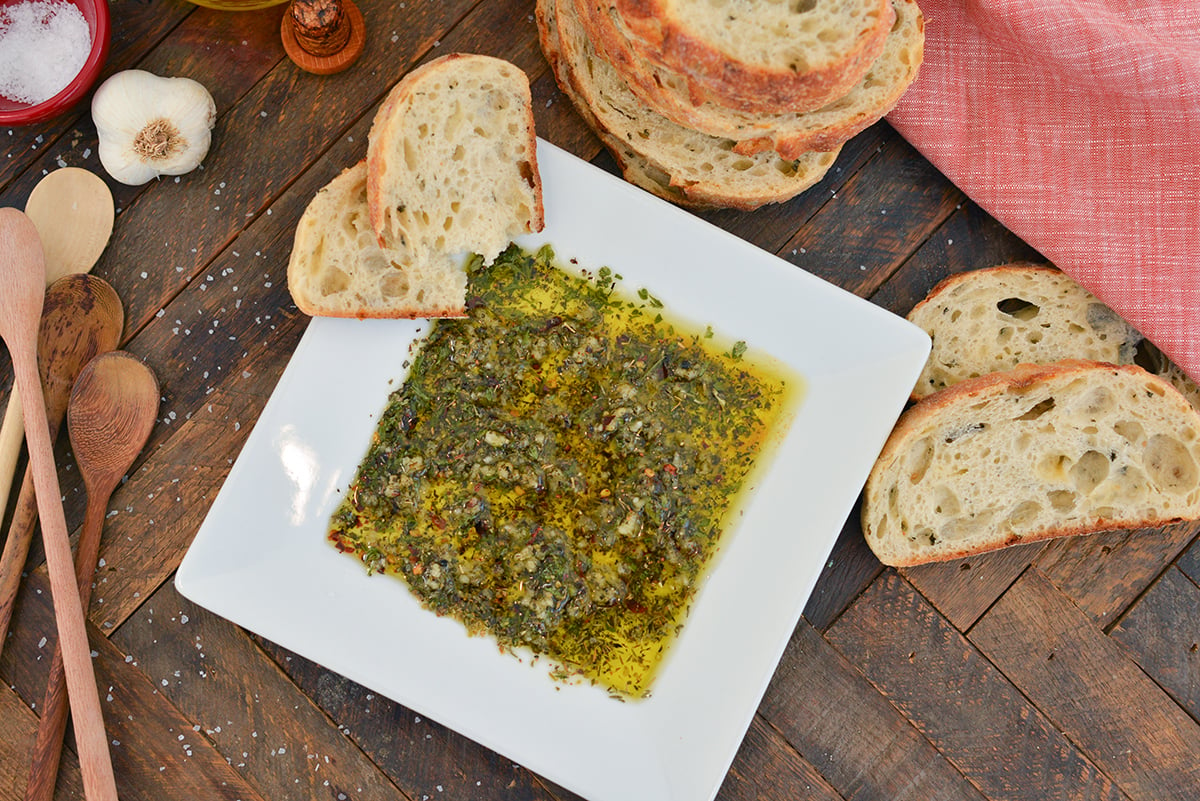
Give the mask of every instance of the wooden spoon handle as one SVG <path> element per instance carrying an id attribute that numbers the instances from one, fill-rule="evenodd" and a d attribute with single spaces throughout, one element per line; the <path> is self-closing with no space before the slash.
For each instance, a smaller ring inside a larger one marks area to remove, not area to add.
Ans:
<path id="1" fill-rule="evenodd" d="M 15 391 L 9 398 L 0 432 L 0 518 L 7 506 L 21 447 L 24 440 L 23 413 L 19 396 Z"/>
<path id="2" fill-rule="evenodd" d="M 70 546 L 53 452 L 33 347 L 17 348 L 9 344 L 13 368 L 24 409 L 26 435 L 35 484 L 38 509 L 67 684 L 83 783 L 88 801 L 117 801 L 116 788 L 87 636 L 85 618 L 74 576 Z"/>
<path id="3" fill-rule="evenodd" d="M 25 793 L 25 801 L 53 801 L 54 792 L 68 718 L 69 706 L 61 648 L 56 644 L 46 690 L 41 709 L 41 717 L 36 737 L 30 774 Z M 76 550 L 75 569 L 81 605 L 85 611 L 89 606 L 99 552 L 107 495 L 94 493 L 89 495 L 84 524 Z"/>
<path id="4" fill-rule="evenodd" d="M 37 520 L 37 504 L 34 487 L 32 469 L 27 466 L 0 560 L 0 652 L 5 643 L 19 588 L 21 575 L 27 559 Z"/>

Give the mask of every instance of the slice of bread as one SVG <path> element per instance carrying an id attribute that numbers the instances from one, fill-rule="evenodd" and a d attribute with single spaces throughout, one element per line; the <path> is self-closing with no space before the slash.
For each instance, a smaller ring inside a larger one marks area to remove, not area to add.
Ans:
<path id="1" fill-rule="evenodd" d="M 687 78 L 694 98 L 716 98 L 723 105 L 748 111 L 806 111 L 816 109 L 847 93 L 878 58 L 895 17 L 890 0 L 809 0 L 801 3 L 772 0 L 730 0 L 718 4 L 709 0 L 606 0 L 620 18 L 623 32 L 641 58 Z"/>
<path id="2" fill-rule="evenodd" d="M 1137 367 L 1069 359 L 1049 365 L 1028 365 L 971 379 L 923 399 L 902 414 L 867 481 L 861 514 L 866 541 L 883 563 L 900 567 L 958 558 L 1024 542 L 1118 528 L 1141 528 L 1200 518 L 1200 416 L 1170 383 Z"/>
<path id="3" fill-rule="evenodd" d="M 912 395 L 920 398 L 963 380 L 1024 363 L 1047 363 L 1070 357 L 1121 364 L 1132 363 L 1141 334 L 1071 278 L 1053 267 L 1024 264 L 1012 264 L 953 274 L 936 285 L 906 316 L 933 338 L 930 357 Z"/>
<path id="4" fill-rule="evenodd" d="M 667 177 L 667 187 L 678 191 L 687 204 L 747 209 L 790 199 L 819 181 L 833 164 L 840 150 L 806 153 L 791 161 L 769 151 L 750 155 L 735 153 L 735 141 L 712 137 L 673 123 L 638 100 L 605 59 L 598 56 L 582 27 L 574 0 L 537 0 L 537 18 L 542 45 L 561 88 L 620 161 L 626 161 L 630 153 L 637 155 L 640 171 Z"/>
<path id="5" fill-rule="evenodd" d="M 489 263 L 518 235 L 543 229 L 544 218 L 529 81 L 523 71 L 509 62 L 487 56 L 455 53 L 433 60 L 411 71 L 393 88 L 378 111 L 369 134 L 367 164 L 369 218 L 382 247 L 406 250 L 414 260 L 426 260 L 434 254 L 478 253 Z"/>
<path id="6" fill-rule="evenodd" d="M 1123 364 L 1138 363 L 1172 382 L 1196 407 L 1200 409 L 1200 389 L 1121 317 L 1073 279 L 1053 267 L 1025 264 L 1009 264 L 991 268 L 957 273 L 941 281 L 908 315 L 908 319 L 931 335 L 931 355 L 912 393 L 915 400 L 969 378 L 1027 363 L 1046 363 L 1073 358 Z"/>
<path id="7" fill-rule="evenodd" d="M 694 104 L 686 80 L 639 57 L 620 27 L 620 19 L 608 0 L 575 0 L 582 24 L 598 53 L 609 61 L 628 87 L 645 104 L 677 124 L 714 136 L 736 140 L 735 152 L 748 154 L 770 149 L 792 160 L 806 152 L 833 149 L 875 122 L 891 110 L 916 77 L 923 59 L 924 18 L 915 0 L 892 0 L 896 18 L 880 55 L 859 81 L 844 95 L 811 112 L 745 112 L 711 101 Z"/>
<path id="8" fill-rule="evenodd" d="M 315 195 L 297 224 L 287 273 L 289 290 L 298 308 L 307 315 L 367 318 L 455 317 L 465 315 L 466 272 L 463 268 L 464 257 L 435 254 L 415 262 L 405 248 L 381 248 L 370 223 L 367 199 L 367 162 L 361 162 L 345 170 Z"/>

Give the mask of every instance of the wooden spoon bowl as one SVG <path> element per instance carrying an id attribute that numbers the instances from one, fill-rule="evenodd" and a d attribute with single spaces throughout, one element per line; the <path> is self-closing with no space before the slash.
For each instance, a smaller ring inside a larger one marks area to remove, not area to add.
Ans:
<path id="1" fill-rule="evenodd" d="M 115 212 L 112 194 L 104 180 L 94 173 L 78 167 L 65 167 L 47 174 L 33 189 L 26 204 L 25 212 L 35 225 L 43 244 L 46 268 L 46 280 L 49 285 L 64 275 L 89 272 L 99 259 L 113 231 Z"/>

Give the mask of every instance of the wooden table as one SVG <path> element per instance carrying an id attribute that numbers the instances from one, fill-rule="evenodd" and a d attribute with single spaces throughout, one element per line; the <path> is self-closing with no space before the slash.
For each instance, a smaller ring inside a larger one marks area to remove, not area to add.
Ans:
<path id="1" fill-rule="evenodd" d="M 153 366 L 162 384 L 162 414 L 143 457 L 112 500 L 90 616 L 95 661 L 122 799 L 165 799 L 570 799 L 572 794 L 439 725 L 186 602 L 171 578 L 308 322 L 289 301 L 285 273 L 295 221 L 317 189 L 364 154 L 373 109 L 390 86 L 416 62 L 457 50 L 492 54 L 518 63 L 533 81 L 538 134 L 610 170 L 614 165 L 558 91 L 537 45 L 531 0 L 359 1 L 370 26 L 365 53 L 351 71 L 325 78 L 304 73 L 285 57 L 278 34 L 282 8 L 241 14 L 206 11 L 179 0 L 114 0 L 111 71 L 132 67 L 198 79 L 213 91 L 220 113 L 212 149 L 201 171 L 135 188 L 112 184 L 119 212 L 112 241 L 95 272 L 116 286 L 127 311 L 124 347 Z M 901 571 L 881 568 L 851 516 L 720 792 L 721 799 L 1186 799 L 1200 797 L 1200 525 L 1032 544 L 961 562 Z M 901 314 L 947 272 L 1039 257 L 967 198 L 882 122 L 851 141 L 824 182 L 790 203 L 749 213 L 711 213 L 704 217 L 801 267 Z M 36 546 L 0 667 L 0 797 L 20 798 L 54 636 L 46 571 Z M 102 173 L 91 119 L 84 106 L 57 122 L 1 131 L 0 203 L 20 207 L 44 172 L 70 164 Z M 62 443 L 59 458 L 70 523 L 82 520 L 83 491 Z M 59 779 L 59 797 L 82 798 L 77 763 L 69 753 Z M 12 374 L 3 355 L 0 394 L 8 395 Z"/>

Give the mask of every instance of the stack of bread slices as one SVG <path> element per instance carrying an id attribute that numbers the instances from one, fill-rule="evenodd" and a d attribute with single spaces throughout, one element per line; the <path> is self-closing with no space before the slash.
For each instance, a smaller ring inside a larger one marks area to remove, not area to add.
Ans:
<path id="1" fill-rule="evenodd" d="M 626 179 L 661 197 L 686 206 L 749 209 L 792 198 L 821 179 L 834 162 L 844 142 L 888 113 L 916 77 L 923 56 L 924 20 L 915 0 L 731 0 L 722 4 L 702 0 L 537 0 L 536 15 L 542 47 L 560 86 L 619 163 Z"/>
<path id="2" fill-rule="evenodd" d="M 1049 266 L 1014 264 L 951 275 L 914 308 L 908 318 L 932 336 L 932 352 L 912 394 L 917 402 L 902 415 L 868 478 L 861 517 L 867 542 L 884 564 L 904 566 L 968 556 L 1018 543 L 1111 529 L 1138 529 L 1200 517 L 1200 388 L 1111 309 L 1065 274 Z"/>
<path id="3" fill-rule="evenodd" d="M 466 260 L 475 254 L 489 264 L 517 235 L 542 230 L 544 218 L 529 81 L 523 71 L 507 61 L 487 56 L 455 53 L 433 60 L 409 72 L 391 91 L 373 118 L 366 160 L 349 167 L 316 194 L 297 224 L 288 271 L 288 287 L 299 310 L 309 315 L 368 318 L 460 317 L 466 315 Z"/>

